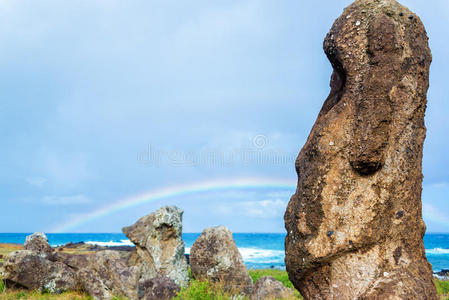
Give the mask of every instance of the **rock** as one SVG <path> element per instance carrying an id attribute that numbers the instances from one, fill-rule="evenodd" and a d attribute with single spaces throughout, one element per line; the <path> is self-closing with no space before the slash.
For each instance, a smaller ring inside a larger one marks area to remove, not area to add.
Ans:
<path id="1" fill-rule="evenodd" d="M 140 277 L 140 282 L 159 276 L 166 276 L 174 280 L 176 284 L 182 287 L 186 287 L 189 281 L 188 277 L 187 264 L 184 254 L 185 249 L 182 237 L 182 217 L 183 211 L 176 207 L 173 206 L 169 207 L 163 207 L 151 214 L 143 217 L 137 221 L 134 225 L 123 228 L 124 233 L 136 246 L 136 250 L 140 260 Z"/>
<path id="2" fill-rule="evenodd" d="M 254 286 L 250 299 L 253 300 L 265 300 L 286 299 L 296 299 L 296 298 L 292 290 L 286 287 L 280 282 L 274 278 L 270 276 L 266 276 L 258 279 L 258 280 Z"/>
<path id="3" fill-rule="evenodd" d="M 70 290 L 78 290 L 82 289 L 97 299 L 111 299 L 115 296 L 124 296 L 130 299 L 138 299 L 138 267 L 134 266 L 128 266 L 126 263 L 128 256 L 124 255 L 117 251 L 106 250 L 86 255 L 76 255 L 58 252 L 48 258 L 43 257 L 39 254 L 35 252 L 27 250 L 21 250 L 9 254 L 6 258 L 2 277 L 7 281 L 8 285 L 51 292 L 58 293 Z"/>
<path id="4" fill-rule="evenodd" d="M 138 299 L 138 268 L 134 266 L 127 266 L 124 259 L 119 252 L 110 250 L 103 250 L 95 253 L 87 257 L 87 263 L 80 259 L 77 260 L 77 264 L 72 262 L 75 267 L 81 267 L 77 272 L 78 279 L 80 282 L 82 289 L 98 299 L 112 299 L 113 296 L 125 296 L 131 299 Z"/>
<path id="5" fill-rule="evenodd" d="M 80 242 L 78 242 L 74 243 L 70 242 L 62 246 L 64 248 L 75 249 L 83 246 L 86 244 L 82 241 Z"/>
<path id="6" fill-rule="evenodd" d="M 202 232 L 200 236 L 195 242 L 191 248 L 190 255 L 190 263 L 192 276 L 196 279 L 201 279 L 210 280 L 215 282 L 219 281 L 223 283 L 226 290 L 231 292 L 242 293 L 249 295 L 252 289 L 252 280 L 248 273 L 247 269 L 233 239 L 232 234 L 224 225 L 219 227 L 207 228 Z"/>
<path id="7" fill-rule="evenodd" d="M 432 279 L 432 269 L 426 258 L 422 239 L 425 229 L 421 211 L 422 163 L 423 144 L 426 131 L 424 122 L 431 56 L 425 29 L 419 18 L 394 0 L 359 0 L 352 3 L 334 23 L 324 42 L 324 49 L 334 69 L 331 79 L 331 91 L 320 112 L 306 143 L 297 157 L 298 186 L 288 205 L 285 215 L 286 239 L 286 267 L 292 282 L 306 299 L 437 299 Z"/>
<path id="8" fill-rule="evenodd" d="M 443 277 L 449 277 L 449 269 L 442 269 L 441 271 L 437 272 L 435 272 L 435 275 Z"/>
<path id="9" fill-rule="evenodd" d="M 141 289 L 143 290 L 144 294 L 140 299 L 147 300 L 169 300 L 176 296 L 180 289 L 173 280 L 167 277 L 163 276 L 159 276 L 151 279 L 144 280 L 141 285 Z"/>
<path id="10" fill-rule="evenodd" d="M 54 293 L 59 293 L 70 290 L 77 290 L 77 284 L 75 272 L 66 265 L 59 262 L 53 262 L 43 257 L 38 253 L 28 250 L 20 250 L 8 254 L 5 260 L 2 277 L 7 283 L 7 285 L 21 287 Z"/>
<path id="11" fill-rule="evenodd" d="M 52 261 L 56 261 L 64 264 L 68 266 L 72 269 L 76 271 L 80 269 L 88 267 L 90 263 L 90 257 L 93 255 L 84 255 L 72 254 L 61 252 L 57 252 L 51 259 Z"/>
<path id="12" fill-rule="evenodd" d="M 24 244 L 24 248 L 25 250 L 29 250 L 39 254 L 45 257 L 46 256 L 53 254 L 54 250 L 50 245 L 49 245 L 47 236 L 43 233 L 39 232 L 36 232 L 31 235 L 27 236 Z"/>
<path id="13" fill-rule="evenodd" d="M 433 273 L 440 278 L 447 279 L 449 278 L 449 269 L 442 269 L 441 271 L 437 272 Z"/>

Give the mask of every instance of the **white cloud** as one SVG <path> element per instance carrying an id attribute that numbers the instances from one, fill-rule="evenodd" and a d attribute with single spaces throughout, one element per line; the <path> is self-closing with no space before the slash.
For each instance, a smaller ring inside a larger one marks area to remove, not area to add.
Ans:
<path id="1" fill-rule="evenodd" d="M 252 201 L 247 201 L 218 206 L 216 212 L 223 215 L 241 215 L 246 217 L 266 219 L 282 217 L 285 211 L 287 204 L 287 200 L 276 199 L 270 200 Z"/>
<path id="2" fill-rule="evenodd" d="M 49 205 L 80 205 L 90 203 L 91 201 L 87 196 L 80 194 L 79 195 L 65 196 L 47 196 L 43 197 L 42 202 L 43 203 Z"/>
<path id="3" fill-rule="evenodd" d="M 445 182 L 440 182 L 436 183 L 430 184 L 428 186 L 431 188 L 445 188 L 449 187 L 449 183 Z"/>
<path id="4" fill-rule="evenodd" d="M 47 179 L 42 177 L 29 177 L 25 179 L 27 183 L 28 183 L 33 186 L 40 188 L 44 187 L 43 186 L 47 181 Z"/>

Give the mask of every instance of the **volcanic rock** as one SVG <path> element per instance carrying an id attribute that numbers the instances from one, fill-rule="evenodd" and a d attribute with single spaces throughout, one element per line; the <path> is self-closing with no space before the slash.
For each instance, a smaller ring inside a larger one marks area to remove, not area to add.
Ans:
<path id="1" fill-rule="evenodd" d="M 9 286 L 14 286 L 54 293 L 59 293 L 70 290 L 77 290 L 77 284 L 75 272 L 65 264 L 58 262 L 53 262 L 43 257 L 38 253 L 28 250 L 20 250 L 8 254 L 5 259 L 2 276 L 3 278 Z"/>
<path id="2" fill-rule="evenodd" d="M 190 255 L 190 263 L 192 276 L 196 279 L 204 279 L 223 283 L 226 290 L 232 292 L 250 294 L 252 289 L 252 280 L 249 274 L 232 236 L 232 233 L 223 225 L 218 227 L 208 228 L 204 229 L 200 236 L 195 242 L 191 248 Z"/>
<path id="3" fill-rule="evenodd" d="M 442 269 L 441 271 L 437 272 L 435 272 L 435 275 L 442 277 L 449 278 L 449 269 Z"/>
<path id="4" fill-rule="evenodd" d="M 42 255 L 43 257 L 53 254 L 54 250 L 50 245 L 49 245 L 47 236 L 43 233 L 39 232 L 36 232 L 26 237 L 25 243 L 24 244 L 24 248 L 25 250 L 29 250 Z"/>
<path id="5" fill-rule="evenodd" d="M 160 276 L 166 276 L 172 279 L 178 285 L 182 287 L 186 287 L 189 281 L 188 277 L 187 264 L 184 254 L 185 250 L 182 238 L 182 217 L 183 211 L 176 207 L 173 206 L 169 207 L 163 207 L 153 213 L 141 218 L 133 225 L 122 229 L 124 233 L 136 246 L 136 250 L 138 257 L 136 264 L 140 269 L 140 282 Z"/>
<path id="6" fill-rule="evenodd" d="M 180 289 L 173 280 L 167 277 L 163 276 L 159 276 L 154 278 L 143 281 L 140 288 L 143 290 L 144 294 L 140 299 L 145 300 L 169 300 L 176 296 Z"/>
<path id="7" fill-rule="evenodd" d="M 265 300 L 286 299 L 296 299 L 296 298 L 292 290 L 284 286 L 281 282 L 270 276 L 266 276 L 258 279 L 258 280 L 254 286 L 250 299 L 253 300 Z"/>
<path id="8" fill-rule="evenodd" d="M 111 299 L 115 296 L 125 296 L 131 299 L 138 299 L 138 271 L 136 266 L 127 266 L 125 261 L 118 251 L 106 250 L 97 252 L 92 255 L 87 256 L 87 265 L 81 257 L 76 262 L 71 264 L 76 267 L 82 267 L 77 272 L 78 279 L 83 290 L 98 299 Z"/>
<path id="9" fill-rule="evenodd" d="M 359 0 L 352 3 L 334 23 L 324 42 L 324 50 L 334 69 L 330 82 L 331 90 L 319 114 L 306 143 L 298 155 L 295 166 L 298 176 L 297 190 L 290 201 L 285 214 L 286 240 L 286 266 L 290 279 L 306 299 L 437 299 L 430 265 L 426 259 L 422 238 L 425 232 L 421 204 L 423 142 L 426 132 L 424 121 L 431 57 L 426 32 L 420 18 L 394 0 Z"/>

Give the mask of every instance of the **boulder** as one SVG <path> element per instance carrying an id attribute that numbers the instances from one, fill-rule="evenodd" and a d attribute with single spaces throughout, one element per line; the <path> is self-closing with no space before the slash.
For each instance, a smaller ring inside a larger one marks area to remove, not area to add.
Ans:
<path id="1" fill-rule="evenodd" d="M 143 296 L 138 299 L 144 300 L 169 300 L 176 296 L 180 289 L 173 280 L 167 277 L 163 276 L 159 276 L 154 278 L 143 281 L 140 288 L 143 292 Z"/>
<path id="2" fill-rule="evenodd" d="M 88 267 L 90 263 L 90 257 L 93 255 L 73 254 L 61 252 L 58 252 L 50 258 L 52 261 L 56 261 L 64 264 L 70 267 L 71 269 L 76 271 L 80 269 Z"/>
<path id="3" fill-rule="evenodd" d="M 59 293 L 70 290 L 76 290 L 78 287 L 75 272 L 65 264 L 58 262 L 53 262 L 43 257 L 38 253 L 28 250 L 21 250 L 10 253 L 6 256 L 4 264 L 2 277 L 6 281 L 7 285 L 21 287 L 54 293 Z"/>
<path id="4" fill-rule="evenodd" d="M 287 299 L 296 299 L 296 298 L 292 290 L 284 286 L 281 282 L 270 276 L 266 276 L 258 279 L 258 280 L 254 286 L 250 299 L 253 300 L 266 300 Z"/>
<path id="5" fill-rule="evenodd" d="M 176 207 L 173 206 L 169 207 L 163 207 L 153 213 L 143 217 L 137 221 L 134 225 L 123 228 L 124 233 L 136 246 L 136 250 L 138 257 L 136 264 L 140 269 L 140 282 L 159 276 L 166 276 L 172 279 L 178 285 L 182 287 L 186 287 L 189 281 L 188 277 L 187 264 L 184 254 L 185 249 L 182 237 L 182 219 L 183 211 Z"/>
<path id="6" fill-rule="evenodd" d="M 35 252 L 27 250 L 20 250 L 9 254 L 6 258 L 3 268 L 2 276 L 9 286 L 13 286 L 30 289 L 34 289 L 54 293 L 58 293 L 71 290 L 84 290 L 96 299 L 113 299 L 114 296 L 124 296 L 130 299 L 138 299 L 139 286 L 138 279 L 138 267 L 134 266 L 129 266 L 126 264 L 127 256 L 123 256 L 119 251 L 106 250 L 87 255 L 76 255 L 64 253 L 56 253 L 49 258 L 46 258 Z"/>
<path id="7" fill-rule="evenodd" d="M 45 257 L 46 256 L 52 255 L 54 253 L 54 249 L 49 245 L 47 236 L 43 233 L 39 232 L 36 232 L 26 237 L 26 239 L 24 245 L 24 249 L 32 251 Z"/>
<path id="8" fill-rule="evenodd" d="M 225 226 L 217 226 L 219 227 L 206 228 L 197 239 L 191 248 L 190 255 L 190 263 L 192 276 L 196 279 L 204 279 L 223 283 L 226 290 L 231 292 L 242 293 L 249 295 L 252 289 L 252 280 L 249 274 L 232 236 L 232 234 Z"/>
<path id="9" fill-rule="evenodd" d="M 126 265 L 125 261 L 119 252 L 111 250 L 103 250 L 87 257 L 87 263 L 82 259 L 77 259 L 75 263 L 68 261 L 80 268 L 77 271 L 77 277 L 83 290 L 98 299 L 111 299 L 115 296 L 124 296 L 130 299 L 138 299 L 138 268 L 134 266 L 130 266 Z"/>
<path id="10" fill-rule="evenodd" d="M 293 283 L 306 299 L 437 299 L 431 267 L 426 258 L 422 238 L 425 232 L 421 204 L 423 142 L 426 131 L 424 121 L 431 57 L 426 32 L 420 18 L 394 0 L 359 0 L 352 3 L 334 23 L 324 42 L 324 50 L 333 67 L 330 94 L 324 103 L 310 134 L 296 161 L 298 180 L 296 192 L 292 197 L 285 212 L 286 242 L 286 268 Z"/>

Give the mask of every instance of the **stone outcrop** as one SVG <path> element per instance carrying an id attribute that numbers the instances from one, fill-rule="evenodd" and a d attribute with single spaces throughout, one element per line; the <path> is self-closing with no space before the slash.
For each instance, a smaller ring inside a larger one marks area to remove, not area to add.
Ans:
<path id="1" fill-rule="evenodd" d="M 207 228 L 202 232 L 200 236 L 195 242 L 191 248 L 190 255 L 190 263 L 192 276 L 196 279 L 204 279 L 214 281 L 219 281 L 223 283 L 226 290 L 233 292 L 239 292 L 250 295 L 252 288 L 252 280 L 249 274 L 232 236 L 232 234 L 224 225 L 219 227 Z"/>
<path id="2" fill-rule="evenodd" d="M 290 299 L 292 300 L 297 298 L 292 290 L 284 286 L 281 282 L 270 276 L 266 276 L 258 279 L 255 285 L 254 285 L 250 300 L 263 300 Z"/>
<path id="3" fill-rule="evenodd" d="M 169 300 L 176 296 L 180 289 L 173 280 L 167 277 L 163 276 L 159 276 L 154 278 L 146 280 L 142 282 L 141 287 L 143 294 L 139 299 L 146 300 Z"/>
<path id="4" fill-rule="evenodd" d="M 124 234 L 135 244 L 138 257 L 135 264 L 140 266 L 140 282 L 159 276 L 166 276 L 174 280 L 177 285 L 184 287 L 189 283 L 186 259 L 184 255 L 185 248 L 182 238 L 182 217 L 183 211 L 176 207 L 172 206 L 170 207 L 163 207 L 153 213 L 143 217 L 137 221 L 134 225 L 123 228 Z"/>
<path id="5" fill-rule="evenodd" d="M 28 250 L 21 250 L 10 253 L 5 259 L 2 275 L 8 285 L 54 293 L 59 293 L 71 290 L 84 290 L 97 299 L 111 299 L 115 296 L 125 296 L 131 299 L 137 299 L 139 290 L 138 283 L 138 267 L 126 265 L 129 255 L 122 255 L 119 251 L 103 250 L 91 254 L 79 255 L 57 252 L 49 245 L 46 236 L 40 233 L 36 233 L 27 237 L 24 247 Z"/>
<path id="6" fill-rule="evenodd" d="M 70 290 L 76 290 L 78 287 L 75 272 L 69 267 L 63 263 L 51 261 L 43 257 L 38 253 L 28 250 L 21 250 L 10 253 L 6 256 L 4 264 L 2 277 L 6 281 L 7 285 L 21 287 L 54 293 L 59 293 Z"/>
<path id="7" fill-rule="evenodd" d="M 45 257 L 53 254 L 54 250 L 50 245 L 49 245 L 47 236 L 43 233 L 37 232 L 26 237 L 26 240 L 24 244 L 24 248 L 25 250 L 29 250 L 34 252 L 40 254 Z"/>
<path id="8" fill-rule="evenodd" d="M 182 210 L 175 207 L 163 207 L 154 213 L 142 218 L 135 225 L 122 229 L 125 233 L 136 245 L 135 250 L 128 247 L 114 248 L 119 250 L 103 250 L 104 248 L 87 248 L 84 243 L 66 245 L 55 251 L 48 243 L 46 236 L 40 232 L 26 237 L 25 249 L 10 253 L 5 259 L 1 276 L 9 286 L 59 293 L 70 290 L 84 290 L 96 299 L 112 299 L 116 296 L 123 296 L 131 300 L 144 299 L 169 299 L 177 294 L 180 286 L 184 287 L 188 285 L 188 278 L 187 263 L 184 254 L 184 243 L 182 239 Z M 63 252 L 64 247 L 68 248 L 72 252 L 76 250 L 84 254 L 74 254 Z"/>
<path id="9" fill-rule="evenodd" d="M 394 0 L 358 0 L 344 10 L 343 14 L 334 23 L 324 42 L 324 50 L 334 69 L 331 79 L 331 91 L 320 112 L 306 143 L 295 160 L 299 183 L 285 213 L 286 239 L 286 266 L 291 280 L 306 299 L 437 299 L 430 265 L 426 259 L 422 240 L 425 230 L 421 207 L 422 165 L 423 144 L 426 131 L 424 120 L 431 57 L 426 32 L 420 18 Z"/>
<path id="10" fill-rule="evenodd" d="M 81 268 L 77 270 L 77 277 L 83 290 L 98 299 L 111 299 L 115 296 L 125 296 L 130 299 L 137 299 L 139 290 L 138 283 L 138 276 L 137 267 L 133 266 L 127 266 L 123 258 L 118 251 L 104 250 L 93 254 L 87 257 L 87 265 L 83 266 L 82 261 L 78 261 L 79 265 Z"/>

